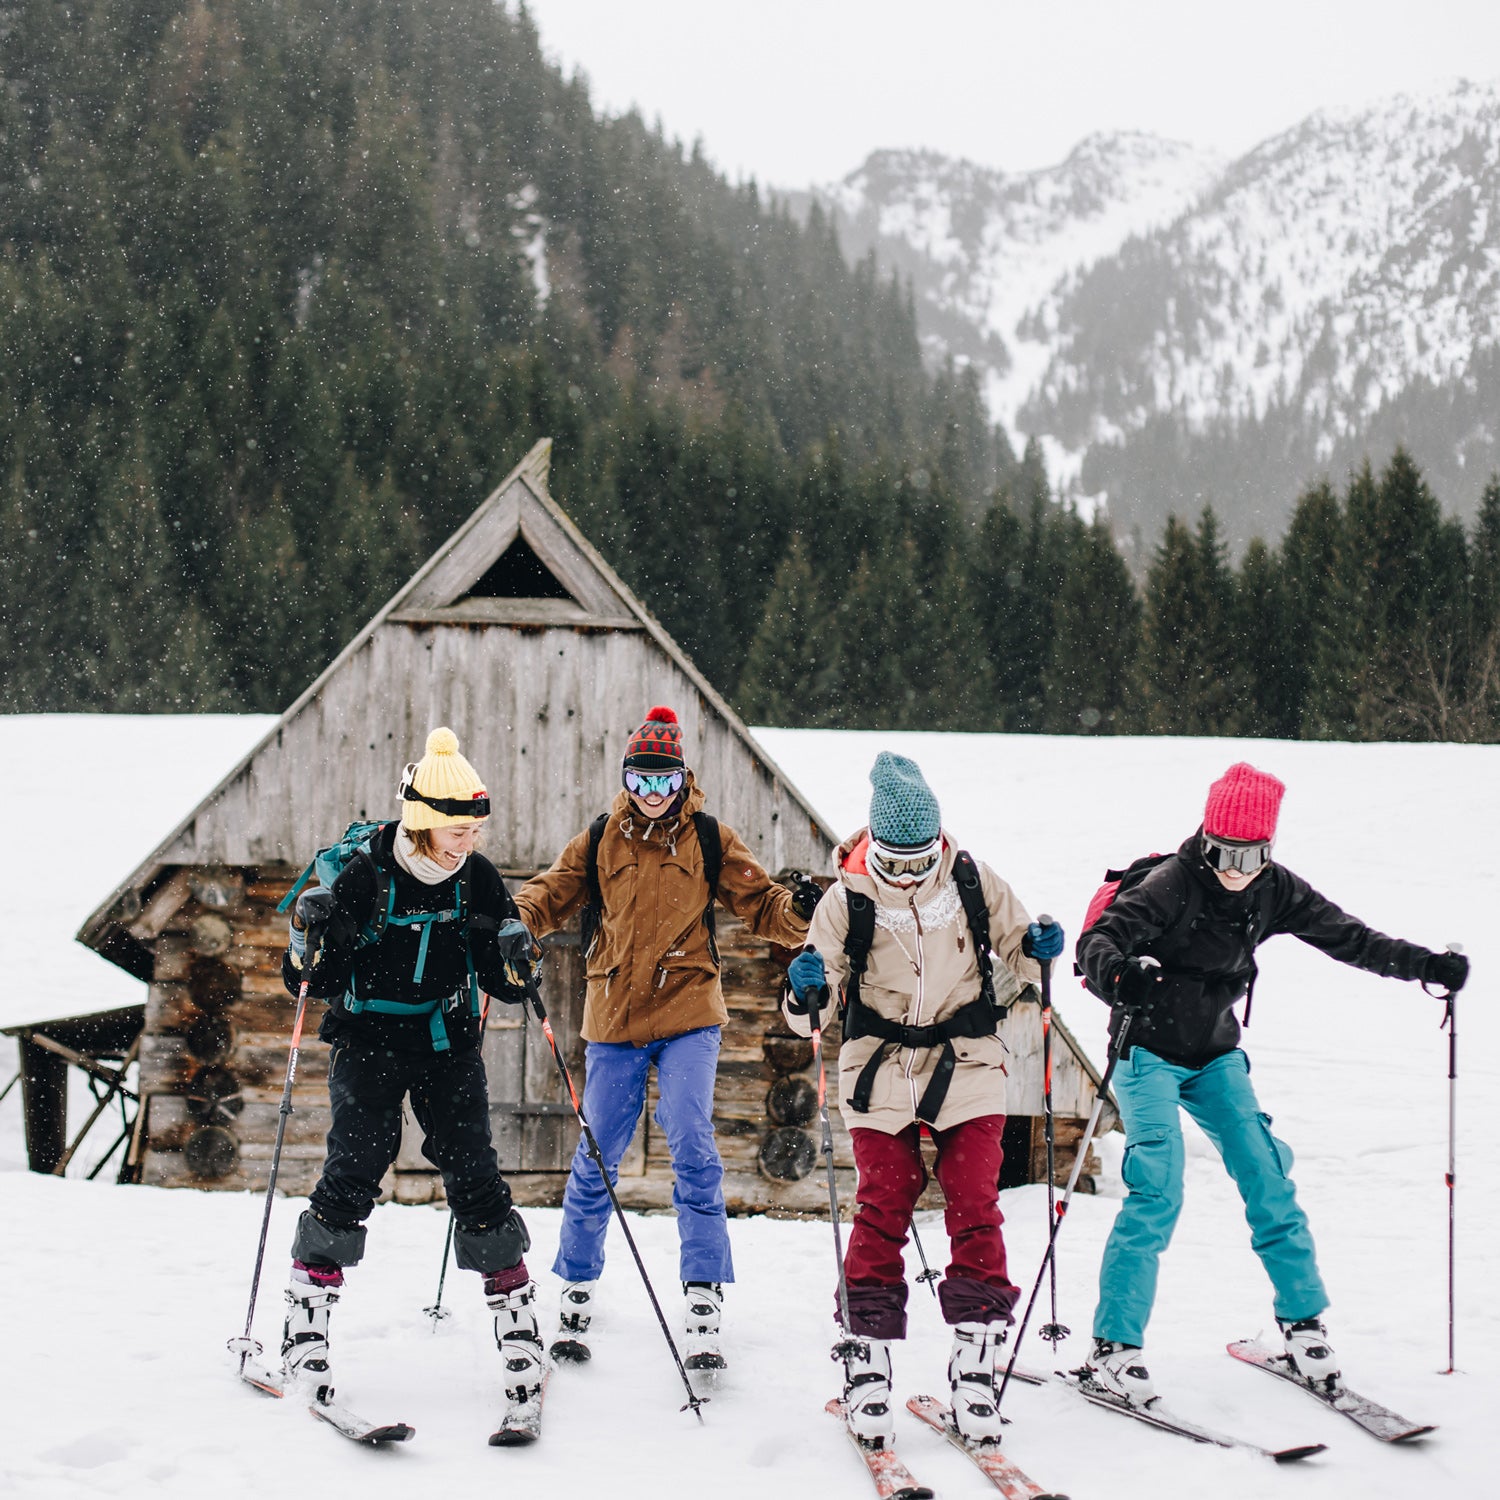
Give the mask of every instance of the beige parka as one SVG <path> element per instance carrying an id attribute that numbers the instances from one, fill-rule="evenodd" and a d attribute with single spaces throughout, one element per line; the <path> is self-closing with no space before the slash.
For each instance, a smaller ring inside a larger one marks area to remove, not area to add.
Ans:
<path id="1" fill-rule="evenodd" d="M 979 995 L 981 982 L 974 946 L 953 870 L 958 847 L 945 830 L 941 860 L 932 875 L 907 892 L 875 879 L 867 870 L 868 830 L 863 828 L 838 848 L 834 859 L 837 877 L 814 913 L 807 940 L 822 954 L 832 993 L 840 994 L 849 969 L 843 949 L 848 930 L 847 888 L 875 901 L 876 929 L 860 988 L 861 1001 L 889 1019 L 911 1027 L 929 1025 L 951 1016 Z M 879 1037 L 863 1036 L 843 1043 L 839 1057 L 840 1108 L 846 1125 L 896 1134 L 915 1122 L 917 1105 L 941 1057 L 942 1047 L 911 1049 L 889 1045 L 876 1076 L 868 1113 L 855 1112 L 850 1101 L 861 1070 L 881 1044 Z M 1006 1046 L 999 1035 L 954 1039 L 956 1067 L 935 1124 L 942 1131 L 973 1118 L 1006 1113 Z M 996 999 L 1003 1005 L 1015 999 L 1026 985 L 1040 985 L 1039 965 L 1021 954 L 1022 938 L 1031 919 L 1007 883 L 985 864 L 976 861 L 988 912 Z M 810 1017 L 787 1011 L 787 1023 L 802 1036 L 810 1035 Z"/>

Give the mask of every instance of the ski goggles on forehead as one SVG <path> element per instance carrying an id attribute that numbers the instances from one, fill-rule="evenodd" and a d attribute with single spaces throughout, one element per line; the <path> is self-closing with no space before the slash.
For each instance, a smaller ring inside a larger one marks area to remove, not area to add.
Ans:
<path id="1" fill-rule="evenodd" d="M 399 789 L 400 800 L 420 802 L 447 816 L 458 817 L 487 818 L 490 814 L 490 803 L 487 791 L 482 789 L 465 798 L 439 798 L 426 796 L 417 791 L 411 783 L 417 769 L 416 763 L 411 763 L 406 768 Z"/>
<path id="2" fill-rule="evenodd" d="M 913 883 L 922 879 L 937 865 L 941 855 L 941 837 L 927 845 L 912 849 L 894 848 L 872 840 L 869 858 L 876 865 L 877 873 L 893 883 Z"/>
<path id="3" fill-rule="evenodd" d="M 1205 833 L 1202 839 L 1203 853 L 1210 867 L 1221 872 L 1233 870 L 1243 873 L 1255 873 L 1271 860 L 1271 844 L 1270 840 L 1247 843 L 1239 843 L 1217 839 Z"/>
<path id="4" fill-rule="evenodd" d="M 680 770 L 664 773 L 645 773 L 627 768 L 623 774 L 623 782 L 626 789 L 633 794 L 644 796 L 672 796 L 681 790 L 685 780 L 684 772 Z"/>

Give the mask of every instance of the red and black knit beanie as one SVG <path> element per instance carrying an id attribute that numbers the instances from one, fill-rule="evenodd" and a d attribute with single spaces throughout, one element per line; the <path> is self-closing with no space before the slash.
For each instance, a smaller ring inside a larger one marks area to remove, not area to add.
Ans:
<path id="1" fill-rule="evenodd" d="M 630 738 L 623 761 L 623 767 L 650 772 L 667 772 L 684 768 L 681 731 L 676 715 L 669 707 L 657 706 L 650 709 L 645 721 Z"/>

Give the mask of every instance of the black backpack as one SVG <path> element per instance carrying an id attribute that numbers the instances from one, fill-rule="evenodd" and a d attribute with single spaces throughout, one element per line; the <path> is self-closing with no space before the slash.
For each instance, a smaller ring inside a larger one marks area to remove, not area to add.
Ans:
<path id="1" fill-rule="evenodd" d="M 715 899 L 722 866 L 722 846 L 718 820 L 707 813 L 700 812 L 691 815 L 698 837 L 703 857 L 708 897 L 702 920 L 708 931 L 710 951 L 716 966 L 720 961 L 716 942 Z M 595 942 L 603 915 L 603 898 L 598 873 L 598 852 L 610 814 L 606 812 L 597 816 L 588 827 L 587 878 L 589 897 L 581 915 L 580 951 L 586 959 Z"/>
<path id="2" fill-rule="evenodd" d="M 967 851 L 959 851 L 952 868 L 975 949 L 981 984 L 979 995 L 945 1020 L 916 1028 L 887 1019 L 860 1000 L 860 980 L 866 969 L 876 926 L 875 903 L 867 896 L 846 888 L 848 930 L 843 949 L 850 966 L 843 989 L 841 1013 L 845 1040 L 874 1035 L 881 1043 L 860 1073 L 850 1099 L 851 1107 L 862 1114 L 869 1111 L 875 1077 L 888 1047 L 929 1048 L 940 1046 L 944 1049 L 933 1076 L 916 1109 L 918 1119 L 931 1125 L 940 1113 L 957 1062 L 952 1039 L 992 1036 L 1010 1008 L 998 1003 L 995 990 L 989 918 L 976 862 Z"/>

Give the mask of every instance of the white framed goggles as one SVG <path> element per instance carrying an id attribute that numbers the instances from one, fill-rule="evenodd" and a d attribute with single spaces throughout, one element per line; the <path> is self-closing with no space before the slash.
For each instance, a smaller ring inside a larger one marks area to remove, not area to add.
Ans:
<path id="1" fill-rule="evenodd" d="M 623 774 L 623 783 L 628 792 L 645 797 L 658 796 L 670 797 L 676 794 L 684 786 L 685 773 L 681 770 L 658 774 L 626 769 Z"/>
<path id="2" fill-rule="evenodd" d="M 904 886 L 916 885 L 936 868 L 941 856 L 942 844 L 940 834 L 928 844 L 917 848 L 903 848 L 887 846 L 872 838 L 869 855 L 869 860 L 878 876 L 890 884 Z"/>
<path id="3" fill-rule="evenodd" d="M 1202 836 L 1202 847 L 1205 859 L 1215 871 L 1223 872 L 1232 870 L 1247 874 L 1254 873 L 1270 862 L 1272 844 L 1270 840 L 1241 842 L 1219 839 L 1206 833 Z"/>

